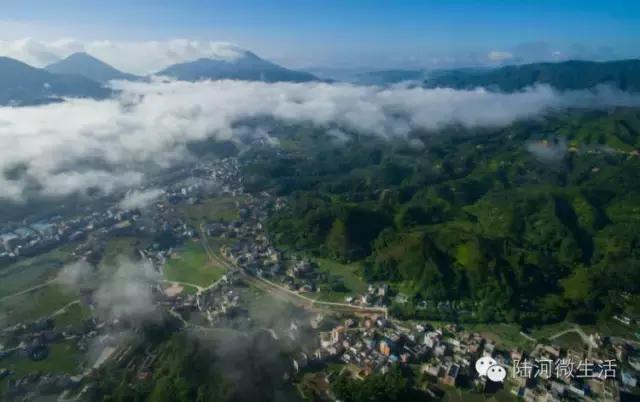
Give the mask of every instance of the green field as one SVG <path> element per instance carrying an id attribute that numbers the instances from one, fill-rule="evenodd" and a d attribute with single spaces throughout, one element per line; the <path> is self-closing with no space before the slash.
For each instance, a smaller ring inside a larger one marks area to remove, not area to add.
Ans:
<path id="1" fill-rule="evenodd" d="M 178 250 L 167 263 L 164 269 L 164 275 L 167 280 L 192 284 L 203 287 L 207 286 L 219 279 L 224 275 L 225 269 L 220 266 L 212 265 L 208 260 L 205 251 L 198 241 L 190 241 Z"/>
<path id="2" fill-rule="evenodd" d="M 188 222 L 193 225 L 198 225 L 204 222 L 218 220 L 227 221 L 231 221 L 239 219 L 239 211 L 236 205 L 236 199 L 232 197 L 223 197 L 219 198 L 208 199 L 194 205 L 189 205 L 187 204 L 176 206 L 186 217 Z"/>
<path id="3" fill-rule="evenodd" d="M 132 237 L 115 237 L 109 239 L 106 244 L 103 257 L 100 263 L 100 267 L 110 267 L 116 265 L 118 257 L 127 257 L 132 258 L 136 257 L 135 252 L 136 248 L 145 248 L 147 241 Z"/>
<path id="4" fill-rule="evenodd" d="M 464 324 L 463 327 L 466 331 L 479 333 L 495 342 L 499 346 L 506 349 L 511 349 L 518 348 L 527 350 L 531 349 L 536 345 L 525 337 L 520 332 L 520 327 L 516 324 Z"/>
<path id="5" fill-rule="evenodd" d="M 184 285 L 179 285 L 183 287 L 183 293 L 186 294 L 196 294 L 198 291 L 199 290 L 195 287 L 183 284 Z"/>
<path id="6" fill-rule="evenodd" d="M 628 326 L 620 322 L 613 319 L 607 320 L 600 320 L 594 325 L 579 325 L 587 334 L 590 334 L 596 332 L 603 336 L 613 336 L 624 337 L 632 339 L 635 337 L 635 333 L 640 329 L 637 325 Z M 573 324 L 565 321 L 560 323 L 545 326 L 537 328 L 531 331 L 532 336 L 538 339 L 544 339 L 563 331 L 577 326 L 577 324 Z"/>
<path id="7" fill-rule="evenodd" d="M 52 344 L 50 347 L 49 355 L 46 359 L 39 361 L 33 361 L 21 355 L 15 354 L 3 360 L 3 367 L 7 368 L 15 372 L 15 378 L 39 371 L 55 374 L 77 374 L 79 371 L 79 366 L 82 361 L 82 356 L 72 343 L 64 342 L 62 343 Z"/>
<path id="8" fill-rule="evenodd" d="M 627 338 L 631 339 L 635 339 L 635 334 L 640 332 L 640 326 L 636 325 L 632 325 L 628 326 L 612 318 L 613 319 L 607 320 L 599 320 L 594 331 L 596 330 L 603 336 L 614 336 Z M 586 329 L 584 330 L 588 332 L 593 332 Z"/>
<path id="9" fill-rule="evenodd" d="M 359 294 L 365 292 L 368 286 L 361 275 L 362 267 L 359 263 L 343 264 L 332 260 L 321 258 L 317 258 L 313 260 L 318 264 L 318 271 L 326 273 L 331 277 L 338 278 L 342 281 L 346 289 L 345 291 L 333 291 L 323 290 L 319 292 L 319 299 L 329 301 L 344 301 L 345 297 Z"/>
<path id="10" fill-rule="evenodd" d="M 586 347 L 582 339 L 576 332 L 570 332 L 552 340 L 553 343 L 559 346 L 564 349 L 571 349 L 579 351 Z"/>
<path id="11" fill-rule="evenodd" d="M 35 320 L 53 313 L 78 298 L 78 294 L 61 286 L 53 284 L 22 295 L 9 298 L 0 302 L 0 310 L 6 313 L 6 324 L 11 325 L 20 322 Z"/>
<path id="12" fill-rule="evenodd" d="M 61 329 L 70 326 L 77 328 L 81 326 L 83 322 L 91 316 L 91 313 L 88 307 L 85 306 L 78 302 L 67 307 L 62 313 L 55 316 L 54 321 L 56 327 Z"/>
<path id="13" fill-rule="evenodd" d="M 563 331 L 574 327 L 574 325 L 568 322 L 564 321 L 555 324 L 545 325 L 546 326 L 537 327 L 529 331 L 529 335 L 539 340 L 545 339 L 558 333 Z"/>
<path id="14" fill-rule="evenodd" d="M 4 267 L 0 267 L 0 297 L 11 295 L 47 281 L 54 278 L 62 268 L 66 264 L 72 261 L 71 251 L 72 247 L 70 244 L 53 250 L 35 257 L 23 259 Z"/>

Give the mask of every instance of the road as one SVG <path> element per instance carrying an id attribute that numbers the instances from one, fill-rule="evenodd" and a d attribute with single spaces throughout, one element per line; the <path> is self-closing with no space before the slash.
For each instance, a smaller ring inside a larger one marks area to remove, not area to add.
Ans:
<path id="1" fill-rule="evenodd" d="M 534 338 L 522 331 L 520 331 L 520 335 L 524 337 L 526 339 L 533 342 L 537 342 L 537 339 Z"/>
<path id="2" fill-rule="evenodd" d="M 589 345 L 593 347 L 597 347 L 597 346 L 593 340 L 578 326 L 574 326 L 573 328 L 570 328 L 563 331 L 557 333 L 549 337 L 549 339 L 553 340 L 558 338 L 566 334 L 571 333 L 577 333 L 585 344 Z"/>
<path id="3" fill-rule="evenodd" d="M 50 280 L 33 286 L 10 295 L 5 296 L 1 298 L 0 297 L 0 302 L 2 302 L 11 298 L 23 295 L 34 291 L 48 286 L 53 284 L 58 280 L 56 279 L 52 279 Z"/>
<path id="4" fill-rule="evenodd" d="M 66 312 L 67 309 L 71 306 L 76 304 L 80 304 L 80 300 L 78 299 L 73 301 L 72 301 L 67 304 L 51 314 L 51 317 L 54 317 L 62 314 Z"/>
<path id="5" fill-rule="evenodd" d="M 553 335 L 549 337 L 550 341 L 556 339 L 566 334 L 571 333 L 577 333 L 580 337 L 583 342 L 588 346 L 587 356 L 590 357 L 594 348 L 598 348 L 598 346 L 582 329 L 582 328 L 577 325 L 573 326 L 575 327 L 560 332 Z"/>

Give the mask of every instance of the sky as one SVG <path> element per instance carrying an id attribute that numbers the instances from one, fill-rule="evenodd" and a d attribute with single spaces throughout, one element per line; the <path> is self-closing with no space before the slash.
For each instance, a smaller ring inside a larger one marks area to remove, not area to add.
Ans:
<path id="1" fill-rule="evenodd" d="M 576 58 L 591 59 L 640 58 L 640 1 L 515 0 L 385 1 L 371 1 L 241 0 L 228 1 L 182 0 L 113 0 L 109 1 L 75 0 L 3 0 L 0 21 L 0 54 L 16 56 L 6 49 L 29 38 L 29 47 L 48 46 L 53 42 L 73 40 L 84 44 L 105 43 L 133 44 L 166 43 L 179 39 L 193 43 L 226 42 L 248 49 L 265 58 L 296 68 L 430 68 Z M 131 62 L 125 66 L 138 71 L 166 67 L 161 65 L 132 66 Z M 51 60 L 44 58 L 27 60 L 35 64 L 42 64 Z"/>

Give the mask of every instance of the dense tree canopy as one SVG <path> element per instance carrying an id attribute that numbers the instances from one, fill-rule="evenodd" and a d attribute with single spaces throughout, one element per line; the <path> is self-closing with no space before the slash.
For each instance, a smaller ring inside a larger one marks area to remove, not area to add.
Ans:
<path id="1" fill-rule="evenodd" d="M 418 148 L 407 146 L 405 140 L 378 140 L 355 133 L 347 144 L 336 145 L 315 129 L 289 127 L 281 132 L 284 152 L 274 159 L 259 154 L 249 156 L 253 167 L 254 181 L 290 196 L 291 206 L 270 221 L 271 233 L 281 245 L 345 261 L 361 260 L 365 265 L 364 276 L 371 281 L 390 281 L 412 291 L 412 304 L 396 306 L 397 314 L 464 320 L 518 321 L 526 325 L 554 321 L 568 317 L 584 321 L 595 321 L 598 311 L 617 311 L 629 307 L 614 301 L 610 294 L 638 293 L 640 254 L 639 247 L 640 158 L 634 153 L 640 146 L 640 112 L 633 109 L 621 109 L 609 112 L 575 111 L 537 121 L 519 122 L 505 129 L 471 131 L 451 126 L 438 133 L 413 133 L 426 146 Z M 453 302 L 453 309 L 415 309 L 417 302 L 425 300 L 436 306 L 441 302 Z M 287 171 L 276 168 L 286 160 Z"/>

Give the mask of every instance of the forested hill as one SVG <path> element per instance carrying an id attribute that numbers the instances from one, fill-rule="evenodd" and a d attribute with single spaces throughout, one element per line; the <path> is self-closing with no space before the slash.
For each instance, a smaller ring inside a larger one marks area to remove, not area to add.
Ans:
<path id="1" fill-rule="evenodd" d="M 468 69 L 444 71 L 432 74 L 423 84 L 427 87 L 448 87 L 460 89 L 467 89 L 481 87 L 507 92 L 513 92 L 537 84 L 547 84 L 560 90 L 574 90 L 591 88 L 600 84 L 610 84 L 622 90 L 634 92 L 640 91 L 640 60 L 623 60 L 609 62 L 569 61 L 557 63 L 541 63 L 507 66 L 495 69 L 472 70 Z"/>
<path id="2" fill-rule="evenodd" d="M 294 250 L 363 264 L 363 275 L 370 281 L 386 281 L 411 298 L 397 313 L 409 316 L 477 321 L 516 321 L 529 325 L 566 319 L 587 322 L 624 310 L 628 314 L 640 314 L 640 210 L 640 159 L 636 150 L 640 147 L 640 110 L 620 110 L 613 112 L 574 112 L 538 121 L 521 122 L 502 130 L 447 131 L 440 135 L 416 133 L 412 143 L 376 140 L 369 136 L 355 137 L 345 144 L 337 145 L 320 128 L 282 127 L 280 138 L 282 153 L 248 153 L 248 190 L 273 189 L 291 200 L 289 208 L 271 220 L 270 231 L 280 244 Z M 424 146 L 414 146 L 419 138 Z"/>

